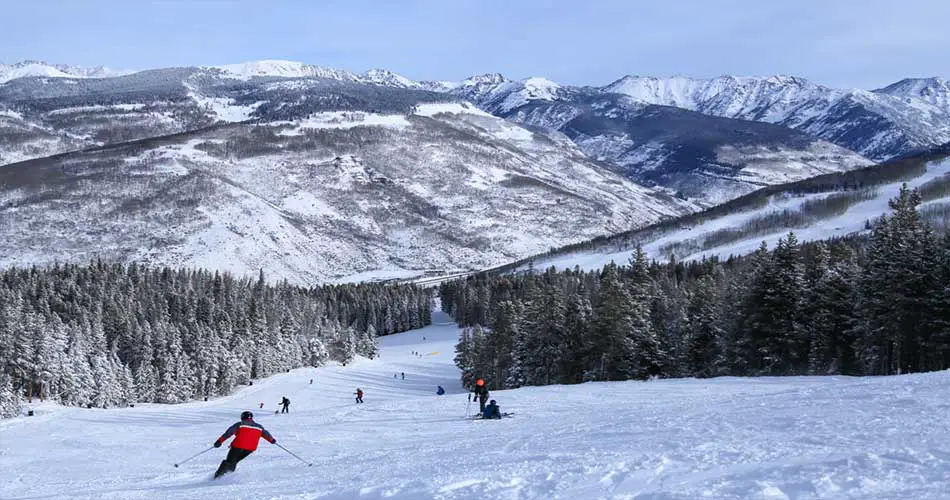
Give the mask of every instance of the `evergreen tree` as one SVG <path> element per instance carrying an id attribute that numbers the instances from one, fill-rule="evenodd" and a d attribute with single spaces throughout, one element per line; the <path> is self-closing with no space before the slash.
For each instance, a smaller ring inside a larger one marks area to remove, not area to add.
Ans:
<path id="1" fill-rule="evenodd" d="M 687 308 L 686 332 L 688 347 L 688 371 L 692 376 L 704 378 L 713 376 L 717 374 L 717 361 L 721 355 L 719 342 L 722 336 L 721 323 L 718 313 L 718 299 L 714 281 L 710 276 L 703 276 L 697 282 L 691 294 Z"/>

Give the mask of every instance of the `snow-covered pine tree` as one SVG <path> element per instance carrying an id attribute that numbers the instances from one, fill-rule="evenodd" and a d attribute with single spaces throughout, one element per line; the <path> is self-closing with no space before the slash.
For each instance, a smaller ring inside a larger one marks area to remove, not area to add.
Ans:
<path id="1" fill-rule="evenodd" d="M 593 326 L 593 340 L 594 348 L 592 352 L 595 358 L 591 360 L 598 380 L 626 380 L 641 375 L 642 365 L 641 360 L 637 357 L 634 328 L 644 328 L 649 322 L 648 311 L 644 303 L 635 308 L 631 298 L 621 279 L 618 268 L 615 264 L 610 264 L 603 269 L 599 302 L 595 308 L 595 318 Z M 633 314 L 638 315 L 635 326 Z"/>
<path id="2" fill-rule="evenodd" d="M 716 286 L 711 276 L 705 275 L 698 279 L 689 296 L 689 300 L 686 312 L 686 336 L 688 348 L 688 373 L 692 376 L 703 378 L 717 375 L 717 360 L 722 356 L 720 340 L 722 336 L 721 324 Z"/>

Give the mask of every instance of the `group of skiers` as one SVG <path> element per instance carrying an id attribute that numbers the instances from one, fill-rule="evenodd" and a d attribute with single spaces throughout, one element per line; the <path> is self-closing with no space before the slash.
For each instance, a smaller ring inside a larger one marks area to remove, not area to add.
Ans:
<path id="1" fill-rule="evenodd" d="M 473 397 L 477 399 L 479 403 L 481 417 L 487 419 L 498 419 L 502 418 L 502 414 L 495 400 L 489 400 L 489 392 L 484 380 L 480 378 L 478 378 L 475 383 L 475 388 L 469 398 Z"/>
<path id="2" fill-rule="evenodd" d="M 233 436 L 226 458 L 222 461 L 214 475 L 214 479 L 234 471 L 238 463 L 256 450 L 260 439 L 264 439 L 272 444 L 276 444 L 276 439 L 262 426 L 254 421 L 252 411 L 243 411 L 240 416 L 240 421 L 230 426 L 213 444 L 214 448 L 219 448 L 226 441 Z M 483 378 L 477 378 L 472 392 L 469 396 L 469 402 L 474 398 L 479 402 L 479 416 L 484 419 L 500 419 L 503 415 L 495 400 L 489 400 L 489 391 Z M 290 399 L 282 396 L 279 413 L 289 413 Z M 360 388 L 356 388 L 355 399 L 357 404 L 362 404 L 364 392 Z M 440 384 L 435 393 L 441 397 L 447 392 Z M 421 356 L 421 353 L 413 352 L 413 355 Z M 405 381 L 405 373 L 401 373 L 401 377 Z M 260 408 L 265 407 L 262 401 Z M 312 378 L 309 384 L 313 384 Z"/>
<path id="3" fill-rule="evenodd" d="M 254 421 L 254 414 L 249 411 L 243 411 L 240 415 L 240 420 L 229 427 L 213 444 L 213 448 L 219 448 L 226 441 L 233 436 L 227 456 L 220 464 L 214 475 L 215 479 L 235 470 L 238 463 L 247 457 L 257 449 L 260 438 L 276 445 L 277 441 L 262 425 Z M 469 402 L 474 397 L 479 403 L 481 417 L 485 419 L 500 419 L 503 415 L 495 400 L 489 400 L 489 391 L 483 379 L 479 378 L 475 383 L 475 388 L 469 396 Z M 280 413 L 289 413 L 290 400 L 286 397 L 282 397 Z M 355 394 L 357 404 L 363 403 L 363 391 L 357 387 Z M 439 384 L 436 393 L 441 396 L 445 394 L 445 389 Z"/>

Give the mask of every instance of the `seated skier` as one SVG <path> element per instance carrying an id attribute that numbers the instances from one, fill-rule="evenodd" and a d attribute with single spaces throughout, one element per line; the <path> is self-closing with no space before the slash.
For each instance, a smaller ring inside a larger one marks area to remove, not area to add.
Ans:
<path id="1" fill-rule="evenodd" d="M 440 384 L 437 388 L 437 395 L 443 395 L 445 394 L 445 390 L 444 389 Z"/>
<path id="2" fill-rule="evenodd" d="M 495 400 L 491 400 L 489 404 L 485 408 L 483 415 L 483 419 L 498 419 L 502 418 L 502 414 Z"/>

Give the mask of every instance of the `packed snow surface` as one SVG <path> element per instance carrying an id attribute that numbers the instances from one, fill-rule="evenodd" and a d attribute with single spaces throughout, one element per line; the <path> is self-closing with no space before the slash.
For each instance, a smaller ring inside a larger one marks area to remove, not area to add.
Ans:
<path id="1" fill-rule="evenodd" d="M 178 405 L 141 405 L 131 409 L 93 410 L 36 405 L 37 416 L 0 422 L 0 469 L 5 472 L 0 498 L 9 499 L 496 499 L 796 499 L 812 498 L 945 499 L 950 487 L 950 420 L 950 372 L 882 378 L 807 377 L 594 383 L 493 392 L 503 410 L 516 415 L 499 421 L 472 421 L 462 417 L 472 412 L 451 360 L 458 328 L 439 312 L 430 328 L 382 338 L 382 357 L 341 366 L 298 370 L 257 381 L 229 398 Z M 207 448 L 247 408 L 284 446 L 314 464 L 311 468 L 266 441 L 230 475 L 213 482 L 210 477 L 227 450 L 222 446 L 176 468 L 171 465 Z M 273 414 L 282 395 L 291 399 L 290 414 Z M 365 404 L 355 405 L 352 394 L 358 386 L 365 391 Z M 444 397 L 434 395 L 438 383 L 448 391 Z"/>

